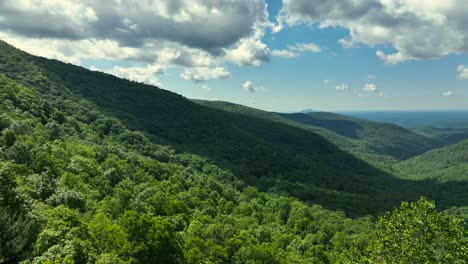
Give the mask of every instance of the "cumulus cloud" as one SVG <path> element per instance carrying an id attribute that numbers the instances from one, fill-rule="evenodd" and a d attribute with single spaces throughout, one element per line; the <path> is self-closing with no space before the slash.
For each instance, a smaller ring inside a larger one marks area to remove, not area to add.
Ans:
<path id="1" fill-rule="evenodd" d="M 372 83 L 368 83 L 367 85 L 366 83 L 362 90 L 366 92 L 375 92 L 377 91 L 377 87 L 376 85 Z"/>
<path id="2" fill-rule="evenodd" d="M 468 67 L 464 65 L 459 65 L 456 70 L 457 70 L 458 75 L 458 79 L 461 80 L 467 80 L 468 78 Z"/>
<path id="3" fill-rule="evenodd" d="M 328 85 L 330 82 L 330 80 L 326 79 L 322 81 L 324 82 L 323 83 L 326 85 Z"/>
<path id="4" fill-rule="evenodd" d="M 128 79 L 133 81 L 140 82 L 157 86 L 161 86 L 159 79 L 154 75 L 158 74 L 162 74 L 164 69 L 159 65 L 148 65 L 145 67 L 131 67 L 127 68 L 116 66 L 112 69 L 109 73 L 122 78 Z"/>
<path id="5" fill-rule="evenodd" d="M 449 97 L 453 95 L 453 92 L 451 91 L 446 91 L 448 92 L 444 92 L 443 91 L 442 96 Z"/>
<path id="6" fill-rule="evenodd" d="M 271 54 L 272 55 L 277 57 L 288 58 L 293 58 L 297 57 L 297 54 L 289 50 L 273 50 Z"/>
<path id="7" fill-rule="evenodd" d="M 312 52 L 317 53 L 321 51 L 321 47 L 314 43 L 297 43 L 291 46 L 290 47 L 291 50 L 301 52 Z"/>
<path id="8" fill-rule="evenodd" d="M 316 53 L 321 52 L 321 47 L 314 43 L 296 43 L 296 44 L 288 46 L 288 49 L 280 50 L 272 50 L 271 55 L 279 57 L 288 58 L 294 58 L 298 56 L 298 53 L 305 52 L 311 52 Z"/>
<path id="9" fill-rule="evenodd" d="M 283 0 L 283 6 L 278 19 L 279 24 L 286 23 L 292 26 L 298 24 L 316 25 L 321 28 L 332 27 L 342 27 L 349 30 L 349 35 L 339 42 L 343 45 L 349 47 L 360 43 L 370 46 L 390 44 L 396 52 L 386 53 L 379 50 L 376 55 L 386 63 L 391 64 L 399 63 L 411 60 L 437 58 L 451 54 L 468 53 L 468 19 L 466 15 L 468 11 L 468 6 L 464 0 L 435 1 L 419 0 L 363 0 L 359 1 L 337 0 L 332 1 L 312 0 Z"/>
<path id="10" fill-rule="evenodd" d="M 39 0 L 2 0 L 0 4 L 0 27 L 24 36 L 49 37 L 72 39 L 108 39 L 115 40 L 125 46 L 142 47 L 145 43 L 157 40 L 168 40 L 192 47 L 216 53 L 250 35 L 255 25 L 265 23 L 267 19 L 266 6 L 264 0 L 241 0 L 237 1 L 225 0 L 213 1 L 209 0 L 177 1 L 171 0 L 143 1 L 135 0 L 83 1 L 63 0 L 59 1 Z"/>
<path id="11" fill-rule="evenodd" d="M 349 89 L 348 85 L 343 83 L 339 84 L 335 87 L 336 90 L 341 91 L 345 91 Z"/>
<path id="12" fill-rule="evenodd" d="M 252 92 L 256 92 L 256 88 L 254 84 L 250 81 L 246 81 L 243 85 L 244 86 L 242 86 L 245 91 Z"/>
<path id="13" fill-rule="evenodd" d="M 274 30 L 275 25 L 269 21 L 265 0 L 193 0 L 189 1 L 173 0 L 110 0 L 106 1 L 88 0 L 79 1 L 65 0 L 2 0 L 0 4 L 0 37 L 15 46 L 33 54 L 77 64 L 83 59 L 127 60 L 161 65 L 165 67 L 174 66 L 184 67 L 182 78 L 200 82 L 208 78 L 226 78 L 230 75 L 224 64 L 231 62 L 243 66 L 256 66 L 269 60 L 272 51 L 261 41 L 266 30 Z"/>
<path id="14" fill-rule="evenodd" d="M 348 39 L 339 39 L 338 42 L 342 47 L 347 48 L 352 48 L 356 46 L 354 42 L 352 40 Z"/>
<path id="15" fill-rule="evenodd" d="M 239 44 L 235 49 L 227 50 L 226 58 L 230 61 L 242 66 L 257 66 L 264 62 L 269 61 L 271 51 L 262 41 L 255 38 L 247 38 L 241 40 Z"/>
<path id="16" fill-rule="evenodd" d="M 226 68 L 222 67 L 216 67 L 212 68 L 208 67 L 195 67 L 193 68 L 186 68 L 182 74 L 181 73 L 181 78 L 185 80 L 191 80 L 197 82 L 202 82 L 206 81 L 210 79 L 227 79 L 231 77 L 230 73 Z"/>

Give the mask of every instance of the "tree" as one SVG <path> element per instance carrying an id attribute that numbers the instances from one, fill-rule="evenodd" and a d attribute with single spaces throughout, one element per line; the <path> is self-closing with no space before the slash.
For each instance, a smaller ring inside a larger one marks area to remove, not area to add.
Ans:
<path id="1" fill-rule="evenodd" d="M 16 140 L 16 136 L 14 132 L 10 130 L 7 130 L 4 134 L 4 143 L 6 147 L 12 147 Z"/>
<path id="2" fill-rule="evenodd" d="M 183 254 L 180 242 L 171 225 L 163 219 L 140 214 L 134 211 L 127 211 L 119 220 L 127 232 L 132 248 L 132 256 L 140 263 L 184 263 Z"/>
<path id="3" fill-rule="evenodd" d="M 388 213 L 381 217 L 374 238 L 368 247 L 368 260 L 372 263 L 464 263 L 468 262 L 467 232 L 464 227 L 464 220 L 460 218 L 436 210 L 435 203 L 423 197 L 418 201 L 411 203 L 403 202 L 400 207 Z"/>

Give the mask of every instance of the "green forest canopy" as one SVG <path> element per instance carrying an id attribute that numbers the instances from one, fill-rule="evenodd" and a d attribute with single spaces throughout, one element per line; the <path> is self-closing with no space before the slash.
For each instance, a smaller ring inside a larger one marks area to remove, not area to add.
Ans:
<path id="1" fill-rule="evenodd" d="M 228 163 L 229 157 L 218 159 L 199 150 L 193 139 L 177 138 L 184 131 L 169 133 L 180 124 L 160 132 L 144 126 L 142 131 L 135 130 L 145 118 L 140 111 L 115 113 L 111 111 L 121 101 L 100 90 L 88 91 L 91 95 L 79 94 L 85 90 L 71 90 L 73 82 L 88 81 L 97 76 L 131 89 L 139 87 L 135 92 L 146 94 L 146 89 L 161 99 L 175 98 L 176 104 L 189 101 L 154 88 L 83 70 L 30 56 L 6 46 L 1 49 L 0 70 L 13 79 L 0 75 L 0 263 L 152 263 L 330 263 L 350 260 L 363 261 L 381 256 L 378 244 L 385 225 L 376 225 L 374 215 L 396 204 L 402 197 L 393 197 L 392 186 L 415 191 L 411 198 L 438 185 L 439 191 L 452 189 L 450 183 L 434 185 L 427 181 L 427 189 L 418 189 L 408 181 L 401 181 L 349 155 L 312 133 L 264 122 L 247 130 L 234 130 L 240 134 L 266 131 L 264 127 L 279 129 L 278 133 L 250 139 L 259 143 L 259 151 L 279 151 L 279 146 L 292 149 L 286 154 L 298 156 L 291 160 L 300 164 L 313 161 L 315 170 L 303 175 L 290 169 L 286 164 L 272 168 L 276 174 L 263 176 L 272 187 L 269 194 L 253 187 L 261 174 L 269 168 L 254 170 L 242 167 L 276 161 L 278 157 L 264 156 L 258 160 L 240 161 L 241 169 L 233 169 L 234 163 Z M 332 158 L 335 154 L 349 162 L 342 167 L 344 176 L 327 171 L 327 160 L 295 147 L 298 142 L 289 142 L 279 137 L 283 132 L 302 140 L 313 135 L 312 146 L 323 146 Z M 460 218 L 431 210 L 428 215 L 441 215 L 454 223 L 446 233 L 451 240 L 448 249 L 457 260 L 466 259 L 466 231 Z M 214 154 L 223 154 L 226 141 L 213 142 L 206 138 Z M 251 124 L 252 120 L 229 114 L 239 127 Z M 360 175 L 379 182 L 369 188 L 360 186 Z M 317 196 L 308 200 L 294 192 L 303 182 L 310 183 L 299 191 Z M 371 189 L 388 183 L 387 192 L 377 197 L 379 189 Z M 331 205 L 344 210 L 327 210 L 313 201 Z M 451 198 L 445 200 L 446 206 L 465 201 Z M 225 114 L 204 108 L 197 108 L 211 115 Z M 58 64 L 64 67 L 63 76 L 53 71 Z M 158 121 L 171 121 L 165 114 L 159 113 Z M 72 81 L 61 78 L 75 78 L 80 74 L 87 78 Z M 423 207 L 432 202 L 423 201 L 413 206 Z M 462 183 L 457 194 L 463 198 L 464 191 Z M 342 189 L 329 179 L 341 180 Z M 434 229 L 440 227 L 440 221 L 434 221 Z M 237 134 L 222 135 L 239 139 Z M 69 69 L 79 73 L 67 75 Z M 103 103 L 104 98 L 117 101 Z M 99 82 L 88 87 L 101 87 Z M 306 175 L 315 177 L 307 182 Z M 221 127 L 214 131 L 227 131 Z M 359 208 L 360 203 L 369 207 Z M 183 103 L 187 108 L 193 104 Z"/>

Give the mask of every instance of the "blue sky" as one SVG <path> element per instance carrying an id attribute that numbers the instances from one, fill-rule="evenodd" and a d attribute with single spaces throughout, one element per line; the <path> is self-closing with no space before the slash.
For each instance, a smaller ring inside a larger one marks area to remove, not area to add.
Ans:
<path id="1" fill-rule="evenodd" d="M 346 1 L 336 1 L 336 5 L 312 4 L 317 0 L 307 1 L 303 0 L 269 1 L 253 0 L 244 2 L 237 10 L 230 1 L 218 1 L 214 10 L 229 18 L 221 32 L 215 27 L 222 19 L 203 26 L 189 28 L 197 34 L 186 33 L 174 36 L 151 24 L 152 18 L 149 14 L 147 25 L 143 19 L 124 17 L 119 25 L 134 29 L 147 27 L 147 31 L 152 30 L 153 38 L 150 42 L 146 35 L 143 44 L 130 44 L 119 35 L 111 36 L 98 30 L 98 24 L 107 18 L 100 11 L 104 6 L 92 1 L 84 1 L 88 6 L 77 6 L 72 10 L 83 10 L 83 22 L 70 21 L 83 27 L 76 37 L 65 29 L 52 30 L 51 25 L 33 26 L 37 32 L 25 31 L 26 25 L 19 27 L 4 25 L 7 29 L 0 33 L 0 37 L 21 48 L 38 55 L 59 59 L 120 76 L 157 85 L 190 98 L 228 101 L 271 111 L 297 111 L 305 109 L 332 111 L 377 110 L 413 110 L 468 109 L 468 67 L 467 45 L 468 32 L 461 27 L 467 21 L 463 18 L 468 7 L 463 1 L 449 1 L 444 5 L 421 1 L 416 11 L 414 3 L 419 0 L 402 1 L 398 6 L 390 0 L 366 0 L 370 9 L 360 13 L 366 6 L 354 6 Z M 374 10 L 382 19 L 402 21 L 401 17 L 390 17 L 394 10 L 404 10 L 406 16 L 415 20 L 406 24 L 385 23 L 368 16 L 369 10 Z M 195 7 L 182 3 L 177 9 L 181 18 L 174 23 L 178 27 L 185 22 L 183 15 Z M 23 11 L 27 15 L 29 11 L 23 7 L 15 6 L 13 1 L 9 6 L 7 0 L 3 10 Z M 64 0 L 61 6 L 53 8 L 63 8 L 61 19 L 66 21 L 67 10 L 72 4 Z M 157 59 L 153 61 L 140 54 L 150 54 L 154 51 Z M 195 0 L 191 1 L 202 7 L 210 1 Z M 102 45 L 109 45 L 103 49 L 110 54 L 101 55 L 99 49 Z M 176 51 L 181 56 L 161 59 Z M 278 51 L 289 52 L 289 57 L 276 55 Z M 7 11 L 0 11 L 0 18 L 9 16 Z M 189 14 L 193 26 L 197 14 Z M 51 6 L 44 6 L 44 14 L 50 16 L 47 12 Z M 304 45 L 313 45 L 312 49 L 303 49 Z M 230 23 L 236 26 L 231 35 Z M 262 11 L 263 5 L 268 5 L 266 13 Z M 185 55 L 193 61 L 181 60 Z M 249 12 L 241 13 L 242 8 L 248 8 Z M 224 39 L 231 39 L 231 43 L 224 43 Z M 117 45 L 116 52 L 109 52 Z M 244 31 L 233 32 L 244 27 Z M 382 52 L 383 56 L 377 56 L 377 52 Z M 127 44 L 131 49 L 123 49 Z M 163 40 L 166 44 L 158 46 Z"/>

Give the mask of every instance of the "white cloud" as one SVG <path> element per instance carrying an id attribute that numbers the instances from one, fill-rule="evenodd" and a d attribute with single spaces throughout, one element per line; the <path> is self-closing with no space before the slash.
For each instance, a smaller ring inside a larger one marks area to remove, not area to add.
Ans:
<path id="1" fill-rule="evenodd" d="M 338 84 L 335 89 L 339 91 L 345 91 L 349 89 L 348 85 L 347 85 L 343 83 L 339 84 Z"/>
<path id="2" fill-rule="evenodd" d="M 453 95 L 453 92 L 451 91 L 446 91 L 448 92 L 444 92 L 443 91 L 442 96 L 449 97 Z"/>
<path id="3" fill-rule="evenodd" d="M 330 82 L 330 80 L 326 79 L 322 81 L 324 82 L 323 83 L 326 85 L 328 85 Z"/>
<path id="4" fill-rule="evenodd" d="M 226 50 L 226 59 L 239 65 L 244 66 L 259 66 L 263 62 L 268 61 L 271 53 L 270 49 L 260 40 L 256 39 L 252 37 L 253 38 L 247 38 L 240 41 L 238 46 L 234 49 Z"/>
<path id="5" fill-rule="evenodd" d="M 398 52 L 391 54 L 385 54 L 381 51 L 379 50 L 376 52 L 376 56 L 380 59 L 386 64 L 396 64 L 408 61 L 415 59 L 414 58 L 404 54 L 405 53 Z"/>
<path id="6" fill-rule="evenodd" d="M 257 66 L 270 59 L 271 51 L 262 40 L 266 30 L 274 30 L 275 25 L 269 21 L 265 0 L 192 0 L 188 1 L 172 0 L 150 0 L 146 1 L 132 0 L 85 1 L 62 0 L 2 0 L 0 4 L 0 38 L 21 49 L 33 54 L 79 65 L 83 59 L 88 59 L 118 61 L 125 60 L 167 67 L 176 66 L 183 68 L 182 78 L 198 82 L 213 78 L 226 79 L 231 75 L 224 64 L 231 62 L 243 66 Z"/>
<path id="7" fill-rule="evenodd" d="M 377 87 L 376 85 L 372 83 L 368 83 L 367 85 L 366 83 L 362 90 L 366 92 L 375 92 L 377 91 Z"/>
<path id="8" fill-rule="evenodd" d="M 298 56 L 297 52 L 298 53 L 303 52 L 311 52 L 316 53 L 321 52 L 321 47 L 314 43 L 296 43 L 296 44 L 288 46 L 288 49 L 284 50 L 272 50 L 271 55 L 279 57 L 288 58 L 294 58 Z"/>
<path id="9" fill-rule="evenodd" d="M 254 84 L 250 81 L 246 81 L 243 85 L 244 86 L 242 86 L 245 91 L 252 92 L 256 92 L 256 88 Z"/>
<path id="10" fill-rule="evenodd" d="M 271 55 L 278 57 L 287 58 L 293 58 L 297 57 L 297 54 L 289 50 L 273 50 L 271 53 Z"/>
<path id="11" fill-rule="evenodd" d="M 321 52 L 321 50 L 320 46 L 314 43 L 297 43 L 291 46 L 290 47 L 291 50 L 301 52 L 312 52 L 316 53 Z"/>
<path id="12" fill-rule="evenodd" d="M 343 46 L 350 47 L 360 43 L 373 47 L 377 45 L 391 45 L 396 51 L 388 54 L 380 51 L 376 55 L 386 63 L 391 64 L 399 63 L 411 60 L 436 58 L 446 56 L 450 54 L 468 53 L 468 15 L 468 3 L 464 0 L 431 1 L 425 0 L 361 0 L 357 1 L 341 0 L 328 1 L 318 0 L 283 0 L 283 7 L 278 18 L 278 24 L 286 23 L 292 26 L 299 24 L 317 25 L 321 28 L 334 27 L 342 27 L 349 30 L 349 35 L 340 41 Z"/>
<path id="13" fill-rule="evenodd" d="M 342 47 L 347 48 L 351 48 L 355 47 L 355 43 L 351 40 L 347 39 L 339 39 L 338 42 Z"/>
<path id="14" fill-rule="evenodd" d="M 159 65 L 148 65 L 145 67 L 132 67 L 126 68 L 115 66 L 109 73 L 114 75 L 118 77 L 125 78 L 133 81 L 140 82 L 148 84 L 157 86 L 161 86 L 159 79 L 154 75 L 158 74 L 162 74 L 164 69 Z"/>
<path id="15" fill-rule="evenodd" d="M 457 70 L 458 75 L 458 79 L 461 80 L 467 80 L 468 78 L 468 67 L 464 65 L 459 65 L 456 70 Z"/>
<path id="16" fill-rule="evenodd" d="M 384 92 L 380 92 L 376 95 L 379 97 L 384 97 L 385 96 Z"/>
<path id="17" fill-rule="evenodd" d="M 374 80 L 378 78 L 374 75 L 370 74 L 366 77 L 370 80 Z"/>
<path id="18" fill-rule="evenodd" d="M 81 39 L 107 39 L 116 41 L 124 46 L 142 47 L 146 44 L 164 40 L 178 43 L 189 47 L 202 49 L 214 54 L 236 43 L 241 39 L 250 35 L 260 24 L 264 27 L 269 26 L 265 0 L 216 0 L 193 0 L 189 1 L 171 0 L 150 0 L 146 1 L 134 0 L 83 1 L 65 0 L 2 0 L 0 4 L 0 28 L 19 35 L 42 38 Z"/>
<path id="19" fill-rule="evenodd" d="M 185 80 L 191 80 L 197 82 L 201 82 L 206 81 L 210 79 L 227 79 L 231 76 L 228 70 L 224 67 L 216 67 L 212 68 L 208 67 L 196 67 L 192 68 L 186 68 L 182 74 L 181 73 L 181 78 Z"/>

